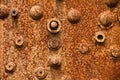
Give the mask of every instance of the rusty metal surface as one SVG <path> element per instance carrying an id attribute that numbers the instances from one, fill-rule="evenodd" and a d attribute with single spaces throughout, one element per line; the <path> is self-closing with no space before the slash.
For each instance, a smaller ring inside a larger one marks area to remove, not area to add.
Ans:
<path id="1" fill-rule="evenodd" d="M 120 18 L 120 0 L 0 0 L 0 58 L 0 80 L 41 80 L 45 79 L 46 80 L 120 80 L 120 22 L 119 24 Z"/>

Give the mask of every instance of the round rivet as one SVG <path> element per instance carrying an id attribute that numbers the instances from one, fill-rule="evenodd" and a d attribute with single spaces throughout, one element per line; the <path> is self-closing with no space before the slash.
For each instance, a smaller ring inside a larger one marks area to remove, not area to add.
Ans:
<path id="1" fill-rule="evenodd" d="M 9 10 L 7 6 L 5 5 L 0 4 L 0 19 L 4 19 L 4 18 L 8 17 L 9 14 Z"/>
<path id="2" fill-rule="evenodd" d="M 98 24 L 99 24 L 101 28 L 105 28 L 108 29 L 113 26 L 114 21 L 115 23 L 115 18 L 116 18 L 114 13 L 113 15 L 113 13 L 109 11 L 104 11 L 106 12 L 101 13 L 98 18 Z"/>
<path id="3" fill-rule="evenodd" d="M 11 16 L 14 18 L 18 18 L 18 12 L 19 14 L 18 9 L 15 8 L 11 10 Z"/>
<path id="4" fill-rule="evenodd" d="M 43 14 L 42 8 L 38 5 L 35 5 L 31 7 L 30 11 L 30 15 L 32 19 L 37 20 L 42 18 Z"/>
<path id="5" fill-rule="evenodd" d="M 19 38 L 18 36 L 15 40 L 16 47 L 17 46 L 19 47 L 23 45 L 24 41 L 23 37 L 21 35 Z"/>
<path id="6" fill-rule="evenodd" d="M 116 48 L 112 49 L 111 48 L 110 54 L 111 52 L 111 57 L 116 58 L 120 57 L 120 49 Z"/>
<path id="7" fill-rule="evenodd" d="M 49 66 L 53 67 L 54 68 L 62 66 L 61 65 L 61 57 L 57 55 L 52 55 L 54 56 L 50 56 L 48 62 Z"/>
<path id="8" fill-rule="evenodd" d="M 34 71 L 36 72 L 34 72 L 36 77 L 41 80 L 41 79 L 45 79 L 47 75 L 47 70 L 45 68 L 41 67 L 38 68 Z"/>
<path id="9" fill-rule="evenodd" d="M 5 67 L 6 72 L 14 72 L 15 68 L 16 68 L 16 64 L 13 62 L 9 62 Z"/>
<path id="10" fill-rule="evenodd" d="M 115 7 L 119 1 L 120 0 L 106 0 L 105 2 L 108 7 Z"/>
<path id="11" fill-rule="evenodd" d="M 48 44 L 48 48 L 52 50 L 58 50 L 60 47 L 60 42 L 59 38 L 51 38 L 50 40 L 49 38 Z"/>
<path id="12" fill-rule="evenodd" d="M 68 16 L 67 17 L 69 22 L 73 23 L 74 24 L 79 22 L 80 20 L 80 12 L 78 10 L 71 8 L 72 9 L 68 12 Z"/>
<path id="13" fill-rule="evenodd" d="M 47 25 L 47 28 L 49 32 L 54 33 L 58 33 L 59 32 L 61 28 L 61 24 L 59 20 L 55 18 L 54 18 L 50 20 L 49 21 Z"/>
<path id="14" fill-rule="evenodd" d="M 101 43 L 105 42 L 106 36 L 105 38 L 105 34 L 101 31 L 99 31 L 95 33 L 95 37 L 94 37 L 96 41 L 96 42 Z"/>
<path id="15" fill-rule="evenodd" d="M 89 50 L 89 45 L 88 47 L 87 43 L 82 43 L 81 45 L 80 43 L 79 49 L 82 54 L 84 54 L 88 52 Z"/>

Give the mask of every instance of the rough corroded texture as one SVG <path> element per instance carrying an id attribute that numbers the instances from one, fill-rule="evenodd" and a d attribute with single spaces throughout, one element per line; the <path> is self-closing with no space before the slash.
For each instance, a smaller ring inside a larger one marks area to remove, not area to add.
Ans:
<path id="1" fill-rule="evenodd" d="M 19 16 L 17 19 L 13 19 L 11 15 L 4 19 L 0 19 L 0 80 L 33 80 L 37 77 L 34 76 L 34 70 L 35 70 L 40 67 L 45 67 L 48 72 L 47 77 L 46 75 L 46 80 L 120 80 L 120 59 L 119 57 L 115 59 L 111 59 L 111 46 L 115 46 L 115 49 L 120 49 L 120 29 L 119 22 L 116 16 L 116 20 L 113 27 L 109 29 L 102 29 L 102 28 L 98 26 L 98 22 L 97 21 L 99 14 L 107 10 L 109 10 L 115 14 L 115 15 L 119 14 L 120 5 L 118 2 L 118 5 L 113 8 L 109 8 L 105 3 L 105 0 L 0 0 L 0 5 L 3 4 L 7 5 L 10 10 L 16 7 L 19 11 Z M 51 18 L 56 18 L 60 20 L 61 22 L 61 28 L 60 33 L 54 34 L 49 33 L 46 27 L 47 27 L 47 23 Z M 53 69 L 48 66 L 48 60 L 49 56 L 52 56 L 53 54 L 57 54 L 61 56 L 62 60 L 61 65 L 59 69 Z M 42 7 L 43 11 L 43 16 L 42 18 L 38 20 L 33 20 L 30 16 L 30 12 L 29 14 L 30 8 L 34 5 L 39 5 Z M 73 8 L 79 11 L 80 18 L 80 22 L 76 24 L 73 24 L 68 21 L 67 16 L 67 15 L 71 8 Z M 61 42 L 61 46 L 58 51 L 53 51 L 48 48 L 48 40 L 54 37 L 59 38 Z M 103 31 L 106 36 L 106 40 L 104 44 L 99 44 L 95 43 L 94 34 L 99 31 Z M 16 63 L 16 67 L 15 71 L 11 74 L 5 72 L 5 66 L 8 62 L 12 62 Z M 81 54 L 81 53 L 78 47 L 82 43 L 87 43 L 89 46 L 89 51 L 85 54 Z M 16 47 L 15 41 L 18 36 L 22 36 L 24 40 L 24 45 L 21 47 Z"/>

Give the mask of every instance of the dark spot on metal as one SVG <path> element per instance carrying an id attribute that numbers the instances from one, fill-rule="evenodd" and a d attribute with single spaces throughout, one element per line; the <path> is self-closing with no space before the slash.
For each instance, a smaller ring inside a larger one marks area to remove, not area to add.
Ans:
<path id="1" fill-rule="evenodd" d="M 71 8 L 71 9 L 68 13 L 67 17 L 69 22 L 73 23 L 74 24 L 78 23 L 80 20 L 80 12 L 78 10 Z"/>
<path id="2" fill-rule="evenodd" d="M 111 7 L 115 7 L 119 1 L 120 0 L 106 0 L 105 3 L 107 6 L 111 8 Z"/>
<path id="3" fill-rule="evenodd" d="M 35 5 L 31 7 L 30 12 L 30 17 L 35 20 L 38 20 L 42 18 L 43 17 L 43 13 L 42 9 L 39 5 Z"/>
<path id="4" fill-rule="evenodd" d="M 47 24 L 47 28 L 49 32 L 54 33 L 58 33 L 59 32 L 61 28 L 61 24 L 59 20 L 55 18 L 54 18 L 50 20 L 49 21 Z"/>
<path id="5" fill-rule="evenodd" d="M 8 17 L 9 13 L 9 10 L 7 6 L 2 4 L 0 4 L 0 19 L 4 19 L 4 18 Z"/>

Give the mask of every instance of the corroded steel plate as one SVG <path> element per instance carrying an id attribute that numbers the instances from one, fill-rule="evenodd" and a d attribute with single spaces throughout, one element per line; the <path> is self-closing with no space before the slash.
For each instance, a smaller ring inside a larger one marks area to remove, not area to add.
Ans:
<path id="1" fill-rule="evenodd" d="M 120 80 L 120 0 L 0 0 L 0 80 Z"/>

